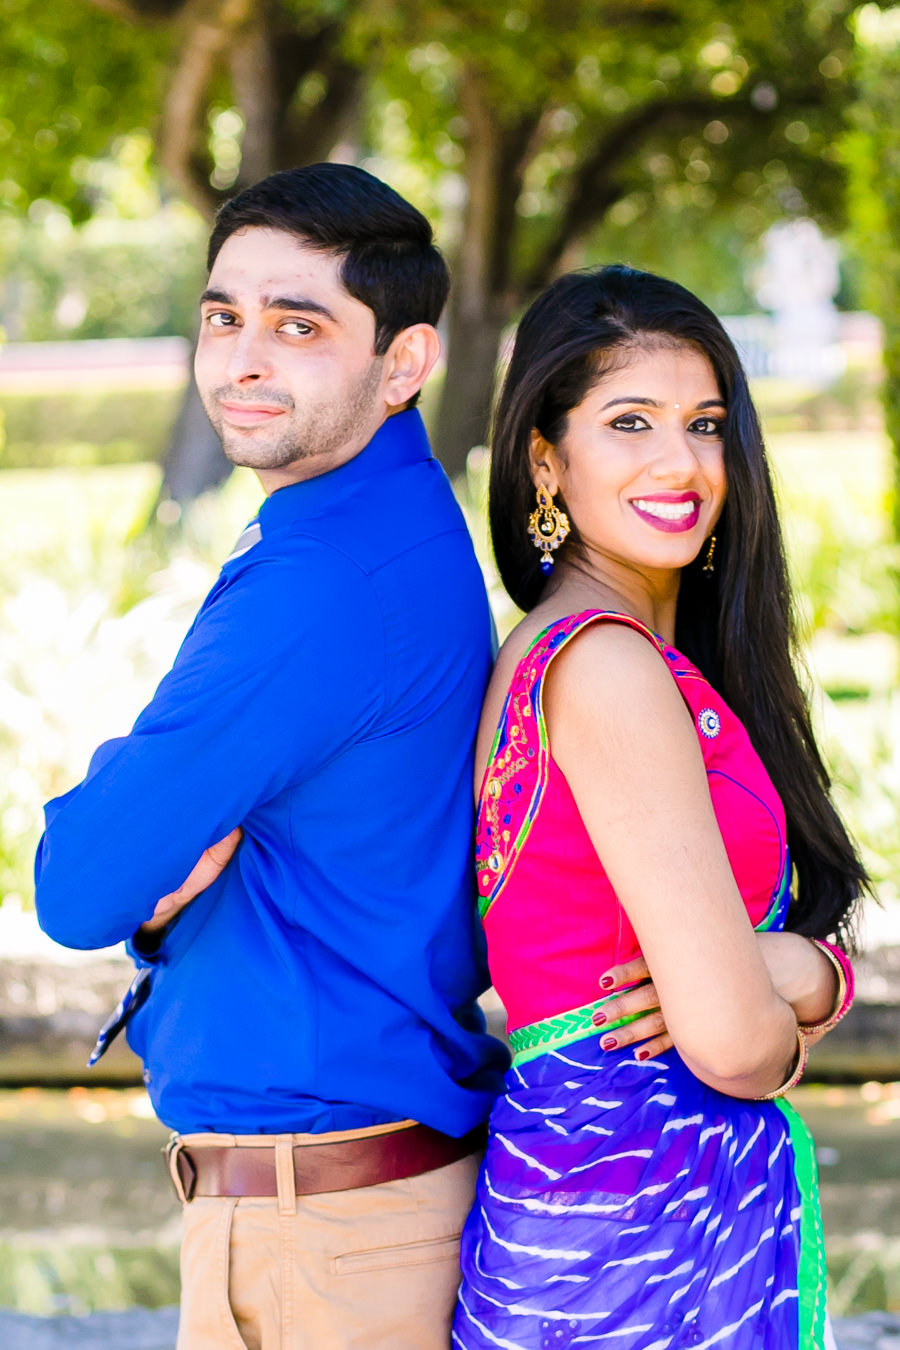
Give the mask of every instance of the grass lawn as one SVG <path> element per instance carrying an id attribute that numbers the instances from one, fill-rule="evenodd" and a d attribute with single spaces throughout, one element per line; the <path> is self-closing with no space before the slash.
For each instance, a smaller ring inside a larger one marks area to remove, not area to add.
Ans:
<path id="1" fill-rule="evenodd" d="M 51 549 L 62 555 L 69 546 L 78 547 L 100 536 L 119 544 L 138 534 L 151 517 L 161 481 L 160 467 L 153 463 L 94 467 L 0 471 L 0 527 L 8 555 L 22 559 Z M 220 536 L 224 553 L 258 505 L 262 494 L 250 470 L 237 470 L 220 491 L 197 505 L 194 539 L 202 538 L 211 548 Z"/>
<path id="2" fill-rule="evenodd" d="M 768 442 L 771 458 L 788 509 L 799 509 L 804 502 L 815 501 L 826 503 L 841 513 L 861 511 L 879 517 L 884 512 L 891 474 L 889 442 L 883 432 L 871 430 L 854 431 L 782 432 L 769 435 Z"/>

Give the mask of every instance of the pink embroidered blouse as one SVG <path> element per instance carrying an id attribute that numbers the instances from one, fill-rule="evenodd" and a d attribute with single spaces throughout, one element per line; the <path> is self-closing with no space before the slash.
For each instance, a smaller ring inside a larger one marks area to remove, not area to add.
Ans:
<path id="1" fill-rule="evenodd" d="M 789 898 L 790 875 L 783 806 L 744 728 L 696 667 L 630 615 L 603 611 L 588 611 L 554 622 L 535 640 L 517 667 L 503 709 L 479 801 L 476 843 L 477 884 L 493 983 L 506 1008 L 510 1032 L 599 998 L 598 979 L 606 968 L 640 954 L 636 936 L 593 847 L 565 777 L 551 755 L 542 705 L 543 682 L 553 657 L 584 628 L 596 622 L 620 622 L 642 633 L 660 651 L 693 717 L 706 768 L 713 806 L 737 884 L 755 928 L 780 927 Z"/>

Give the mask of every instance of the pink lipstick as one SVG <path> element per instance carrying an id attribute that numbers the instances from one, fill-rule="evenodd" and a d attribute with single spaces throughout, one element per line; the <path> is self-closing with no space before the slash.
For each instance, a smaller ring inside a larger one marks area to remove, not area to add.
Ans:
<path id="1" fill-rule="evenodd" d="M 700 497 L 694 492 L 648 494 L 630 500 L 630 504 L 640 518 L 658 530 L 669 533 L 678 533 L 687 532 L 694 528 L 698 522 L 700 509 Z"/>

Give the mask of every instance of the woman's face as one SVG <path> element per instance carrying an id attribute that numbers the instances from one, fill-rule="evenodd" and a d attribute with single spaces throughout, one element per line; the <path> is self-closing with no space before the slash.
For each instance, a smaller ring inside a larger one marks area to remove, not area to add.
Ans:
<path id="1" fill-rule="evenodd" d="M 726 496 L 723 432 L 726 410 L 708 357 L 691 346 L 681 345 L 639 349 L 625 355 L 621 366 L 602 377 L 568 416 L 565 434 L 555 447 L 534 436 L 534 480 L 554 491 L 560 490 L 572 521 L 591 554 L 598 554 L 642 571 L 679 569 L 694 560 L 719 518 Z"/>

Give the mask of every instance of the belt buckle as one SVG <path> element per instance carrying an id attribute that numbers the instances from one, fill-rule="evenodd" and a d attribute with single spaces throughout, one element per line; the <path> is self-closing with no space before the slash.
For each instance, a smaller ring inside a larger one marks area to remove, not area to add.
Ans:
<path id="1" fill-rule="evenodd" d="M 173 1134 L 164 1150 L 167 1167 L 178 1200 L 183 1204 L 187 1204 L 193 1199 L 197 1178 L 195 1166 L 181 1139 L 177 1134 Z"/>

